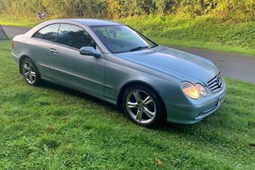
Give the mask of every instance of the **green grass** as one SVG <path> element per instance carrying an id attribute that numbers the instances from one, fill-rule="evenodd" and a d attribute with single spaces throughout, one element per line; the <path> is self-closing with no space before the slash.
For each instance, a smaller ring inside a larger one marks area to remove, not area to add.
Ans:
<path id="1" fill-rule="evenodd" d="M 224 20 L 223 18 L 210 16 L 203 16 L 194 18 L 173 16 L 159 16 L 150 15 L 148 16 L 130 17 L 117 20 L 118 21 L 123 22 L 135 28 L 140 31 L 153 40 L 161 44 L 168 46 L 182 46 L 194 48 L 210 49 L 210 50 L 230 52 L 246 54 L 255 56 L 255 22 L 253 21 L 238 23 L 231 21 Z M 14 16 L 10 16 L 2 14 L 0 16 L 0 24 L 5 25 L 15 25 L 27 27 L 32 27 L 43 21 L 34 16 L 29 16 L 25 18 Z"/>
<path id="2" fill-rule="evenodd" d="M 201 48 L 220 51 L 240 53 L 246 54 L 255 55 L 255 22 L 253 21 L 240 23 L 236 23 L 231 21 L 227 21 L 219 17 L 203 16 L 194 18 L 173 16 L 156 16 L 151 15 L 147 16 L 133 17 L 122 19 L 120 21 L 132 26 L 146 35 L 152 39 L 162 44 L 167 45 L 174 45 L 190 47 L 195 48 Z"/>
<path id="3" fill-rule="evenodd" d="M 34 16 L 35 17 L 27 16 L 26 18 L 18 16 L 13 15 L 9 16 L 11 15 L 0 14 L 0 23 L 1 25 L 18 26 L 29 27 L 33 27 L 41 22 L 42 22 L 38 17 Z"/>
<path id="4" fill-rule="evenodd" d="M 208 169 L 228 169 L 253 170 L 255 166 L 255 126 L 255 103 L 254 99 L 255 93 L 255 84 L 227 79 L 228 90 L 225 102 L 217 112 L 196 125 L 180 125 L 168 124 L 155 130 L 141 127 L 136 125 L 131 122 L 113 106 L 94 98 L 60 86 L 47 83 L 40 87 L 33 87 L 26 84 L 22 77 L 18 72 L 18 68 L 10 54 L 10 41 L 0 41 L 0 120 L 1 124 L 0 133 L 0 169 L 77 169 L 81 168 L 86 169 Z"/>

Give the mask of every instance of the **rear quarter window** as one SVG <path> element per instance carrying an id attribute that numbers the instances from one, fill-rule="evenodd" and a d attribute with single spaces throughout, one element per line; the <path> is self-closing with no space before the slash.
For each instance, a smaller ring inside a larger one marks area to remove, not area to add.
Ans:
<path id="1" fill-rule="evenodd" d="M 33 37 L 46 40 L 54 42 L 56 41 L 58 31 L 59 27 L 60 24 L 52 24 L 54 25 L 50 25 L 43 28 L 37 32 L 31 37 Z"/>

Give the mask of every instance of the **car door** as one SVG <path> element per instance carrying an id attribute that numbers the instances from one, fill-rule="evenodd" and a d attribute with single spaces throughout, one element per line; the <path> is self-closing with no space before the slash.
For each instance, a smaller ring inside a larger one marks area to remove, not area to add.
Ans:
<path id="1" fill-rule="evenodd" d="M 96 46 L 93 42 L 93 40 L 87 32 L 83 29 L 75 25 L 67 24 L 61 24 L 59 30 L 58 34 L 57 43 L 52 45 L 49 50 L 50 51 L 50 55 L 52 74 L 54 78 L 58 81 L 67 85 L 86 92 L 93 95 L 103 95 L 104 79 L 104 70 L 105 60 L 103 56 L 98 58 L 91 56 L 82 55 L 78 52 L 80 48 L 86 46 L 94 46 L 96 49 Z"/>
<path id="2" fill-rule="evenodd" d="M 34 34 L 28 43 L 31 45 L 29 47 L 32 52 L 31 56 L 30 56 L 37 65 L 37 67 L 42 77 L 46 78 L 47 77 L 51 77 L 51 64 L 49 58 L 49 49 L 52 44 L 55 43 L 55 42 L 57 38 L 57 34 L 60 24 L 53 24 L 42 28 Z"/>

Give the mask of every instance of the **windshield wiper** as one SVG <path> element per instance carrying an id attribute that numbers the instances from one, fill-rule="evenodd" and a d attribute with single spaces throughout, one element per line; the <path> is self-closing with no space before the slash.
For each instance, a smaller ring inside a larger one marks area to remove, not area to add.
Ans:
<path id="1" fill-rule="evenodd" d="M 136 51 L 144 49 L 149 48 L 149 46 L 141 46 L 134 48 L 128 51 Z"/>

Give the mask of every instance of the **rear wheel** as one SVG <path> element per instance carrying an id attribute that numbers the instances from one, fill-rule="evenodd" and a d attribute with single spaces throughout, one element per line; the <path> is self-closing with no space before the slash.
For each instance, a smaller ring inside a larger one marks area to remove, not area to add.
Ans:
<path id="1" fill-rule="evenodd" d="M 145 86 L 140 85 L 136 85 L 128 88 L 124 93 L 122 101 L 124 113 L 125 112 L 131 120 L 140 125 L 150 127 L 154 127 L 159 125 L 163 122 L 163 118 L 164 112 L 163 105 L 161 102 L 161 100 L 155 92 L 149 88 Z"/>
<path id="2" fill-rule="evenodd" d="M 39 73 L 35 65 L 31 59 L 27 58 L 23 59 L 23 60 L 21 64 L 21 72 L 25 80 L 28 84 L 36 86 L 40 84 L 41 82 L 40 74 Z"/>

